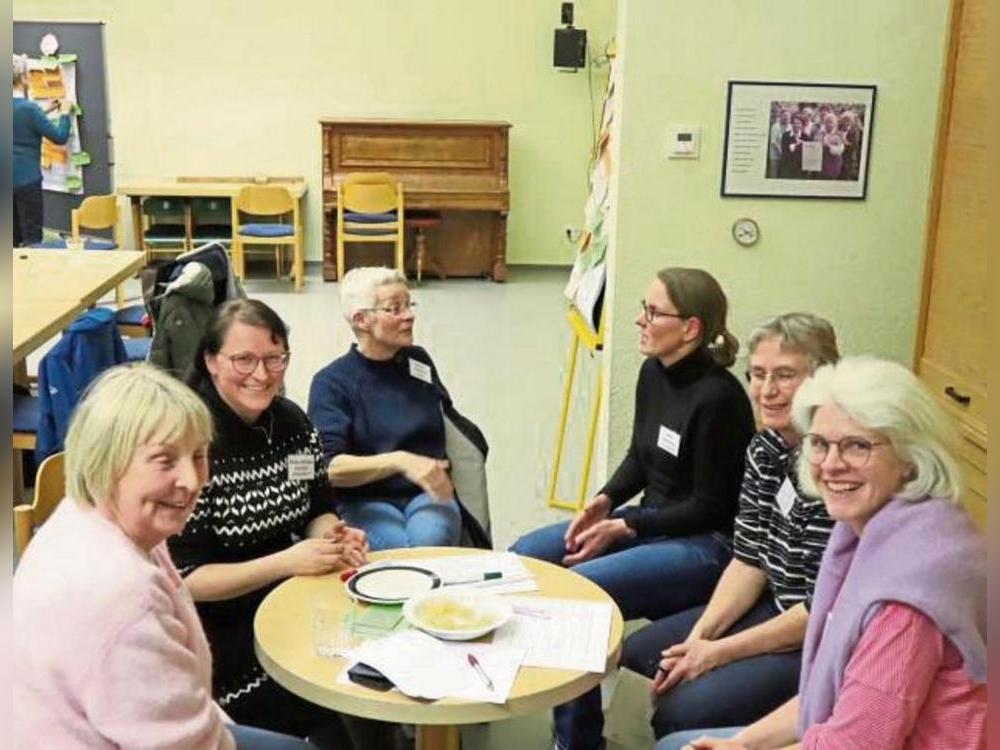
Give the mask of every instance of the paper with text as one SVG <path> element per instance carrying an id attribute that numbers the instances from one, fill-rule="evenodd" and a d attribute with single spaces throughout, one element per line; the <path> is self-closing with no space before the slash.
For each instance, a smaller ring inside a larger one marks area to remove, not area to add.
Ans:
<path id="1" fill-rule="evenodd" d="M 513 597 L 508 598 L 514 607 L 514 617 L 494 633 L 493 644 L 522 649 L 526 652 L 523 665 L 602 673 L 605 671 L 612 617 L 611 603 L 605 602 L 594 602 L 543 597 Z"/>

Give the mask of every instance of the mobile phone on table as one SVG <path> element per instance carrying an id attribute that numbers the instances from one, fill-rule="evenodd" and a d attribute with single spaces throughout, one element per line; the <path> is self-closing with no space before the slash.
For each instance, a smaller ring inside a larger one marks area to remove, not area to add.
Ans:
<path id="1" fill-rule="evenodd" d="M 348 676 L 351 681 L 368 688 L 380 691 L 387 691 L 393 687 L 393 684 L 385 675 L 375 668 L 361 662 L 358 662 L 348 670 Z"/>

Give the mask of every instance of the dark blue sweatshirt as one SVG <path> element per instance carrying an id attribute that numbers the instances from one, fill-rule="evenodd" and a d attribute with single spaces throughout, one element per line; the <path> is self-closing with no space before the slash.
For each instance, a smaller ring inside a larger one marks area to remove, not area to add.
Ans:
<path id="1" fill-rule="evenodd" d="M 311 383 L 307 414 L 319 433 L 326 462 L 341 454 L 367 456 L 402 450 L 433 458 L 445 458 L 445 437 L 441 405 L 450 399 L 427 352 L 419 346 L 403 347 L 391 361 L 367 360 L 353 344 L 350 350 L 317 373 Z M 362 486 L 336 489 L 338 502 L 370 499 L 406 501 L 424 491 L 401 474 L 396 474 Z M 431 383 L 419 377 L 428 372 Z"/>

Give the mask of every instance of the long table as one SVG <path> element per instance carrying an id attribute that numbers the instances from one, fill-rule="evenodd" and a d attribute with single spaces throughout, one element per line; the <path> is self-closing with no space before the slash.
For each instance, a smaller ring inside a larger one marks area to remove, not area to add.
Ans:
<path id="1" fill-rule="evenodd" d="M 16 384 L 27 384 L 26 357 L 66 327 L 82 312 L 93 305 L 108 292 L 143 268 L 146 256 L 142 252 L 122 250 L 113 251 L 43 250 L 14 249 L 13 254 L 13 379 Z M 14 460 L 14 495 L 16 504 L 24 494 L 19 460 Z"/>
<path id="2" fill-rule="evenodd" d="M 148 197 L 200 198 L 220 198 L 232 201 L 245 186 L 257 184 L 286 187 L 296 202 L 294 221 L 301 232 L 303 215 L 302 202 L 307 192 L 307 184 L 303 178 L 269 178 L 262 182 L 249 177 L 177 177 L 140 179 L 124 184 L 116 190 L 117 194 L 125 196 L 130 200 L 135 247 L 144 248 L 142 232 L 143 223 L 142 200 Z M 184 205 L 185 234 L 185 250 L 193 249 L 193 225 L 190 205 Z M 304 259 L 298 258 L 293 265 L 296 289 L 302 288 Z M 304 237 L 299 252 L 304 255 Z M 237 272 L 243 271 L 237 267 Z"/>

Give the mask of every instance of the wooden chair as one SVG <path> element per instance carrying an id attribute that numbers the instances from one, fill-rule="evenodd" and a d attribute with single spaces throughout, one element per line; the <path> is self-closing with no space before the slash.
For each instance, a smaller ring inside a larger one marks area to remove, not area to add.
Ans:
<path id="1" fill-rule="evenodd" d="M 39 414 L 38 399 L 27 393 L 21 393 L 16 390 L 13 395 L 12 414 L 13 483 L 16 503 L 24 499 L 23 451 L 34 451 L 37 441 L 37 434 L 39 422 Z"/>
<path id="2" fill-rule="evenodd" d="M 37 470 L 34 492 L 34 499 L 31 505 L 23 504 L 14 507 L 15 547 L 17 558 L 20 559 L 35 532 L 50 516 L 65 495 L 64 454 L 60 452 L 46 458 Z"/>
<path id="3" fill-rule="evenodd" d="M 123 232 L 116 195 L 103 195 L 86 197 L 77 209 L 72 210 L 71 215 L 72 240 L 77 243 L 82 242 L 85 250 L 113 250 L 123 248 Z M 116 288 L 116 322 L 122 335 L 134 338 L 148 338 L 151 334 L 149 328 L 141 325 L 146 313 L 144 304 L 126 305 L 125 286 L 120 284 Z M 112 229 L 114 241 L 83 237 L 81 229 L 101 230 Z M 149 348 L 139 345 L 137 349 Z"/>
<path id="4" fill-rule="evenodd" d="M 246 245 L 258 245 L 273 246 L 275 253 L 275 260 L 280 276 L 283 265 L 281 254 L 283 248 L 289 245 L 293 247 L 292 275 L 296 292 L 302 288 L 304 281 L 304 257 L 303 236 L 298 202 L 286 187 L 279 185 L 249 185 L 243 187 L 232 202 L 232 215 L 233 237 L 232 252 L 234 272 L 242 280 L 245 275 L 245 259 Z"/>
<path id="5" fill-rule="evenodd" d="M 349 243 L 393 243 L 395 266 L 400 273 L 405 274 L 404 261 L 404 200 L 402 184 L 386 172 L 348 173 L 337 187 L 336 251 L 337 279 L 343 279 L 346 264 L 345 245 Z"/>

